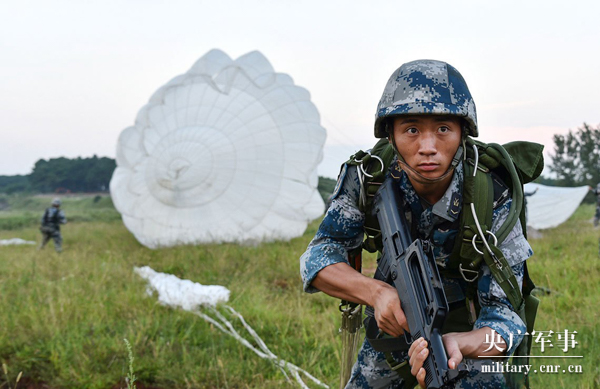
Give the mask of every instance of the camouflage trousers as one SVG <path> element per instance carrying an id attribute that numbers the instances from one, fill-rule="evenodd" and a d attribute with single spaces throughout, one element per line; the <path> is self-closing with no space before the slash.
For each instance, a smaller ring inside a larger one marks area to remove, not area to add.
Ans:
<path id="1" fill-rule="evenodd" d="M 42 227 L 40 228 L 42 235 L 42 242 L 39 248 L 43 249 L 50 239 L 53 239 L 54 243 L 54 247 L 56 252 L 62 252 L 62 238 L 60 230 L 46 227 Z"/>
<path id="2" fill-rule="evenodd" d="M 352 370 L 351 377 L 345 388 L 346 389 L 414 389 L 412 388 L 406 388 L 402 379 L 397 373 L 391 370 L 386 360 L 384 353 L 375 351 L 371 346 L 367 340 L 365 340 L 358 354 L 358 358 Z M 459 389 L 486 389 L 507 388 L 507 384 L 502 373 L 482 373 L 482 366 L 492 364 L 491 360 L 483 360 L 465 359 L 464 361 L 469 369 L 468 376 L 457 382 L 454 388 Z M 401 360 L 407 358 L 407 352 L 399 352 L 394 355 L 395 358 Z"/>
<path id="3" fill-rule="evenodd" d="M 597 227 L 600 221 L 600 205 L 597 205 L 595 215 L 593 221 L 593 223 L 594 227 Z"/>

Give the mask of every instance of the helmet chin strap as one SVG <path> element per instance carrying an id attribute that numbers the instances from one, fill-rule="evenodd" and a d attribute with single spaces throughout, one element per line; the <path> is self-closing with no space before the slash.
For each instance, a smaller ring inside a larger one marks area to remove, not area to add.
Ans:
<path id="1" fill-rule="evenodd" d="M 424 185 L 432 185 L 437 183 L 443 180 L 447 177 L 454 172 L 455 166 L 450 166 L 446 172 L 442 176 L 435 178 L 429 178 L 422 175 L 403 161 L 399 160 L 398 161 L 402 168 L 402 170 L 406 171 L 408 175 L 418 183 Z"/>
<path id="2" fill-rule="evenodd" d="M 422 175 L 404 161 L 404 159 L 398 151 L 393 136 L 393 132 L 389 132 L 390 135 L 389 140 L 393 148 L 398 160 L 398 162 L 403 170 L 413 179 L 418 183 L 424 185 L 433 185 L 443 180 L 453 173 L 460 160 L 467 156 L 464 152 L 465 142 L 464 136 L 457 150 L 447 171 L 439 177 L 433 178 L 429 178 Z"/>

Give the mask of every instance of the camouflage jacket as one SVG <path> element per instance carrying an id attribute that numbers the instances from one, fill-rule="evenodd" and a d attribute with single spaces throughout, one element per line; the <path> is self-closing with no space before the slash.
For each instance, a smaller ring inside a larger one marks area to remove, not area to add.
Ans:
<path id="1" fill-rule="evenodd" d="M 304 290 L 310 293 L 319 292 L 311 283 L 321 269 L 339 262 L 347 262 L 347 252 L 361 246 L 364 233 L 363 229 L 364 215 L 358 208 L 358 200 L 360 187 L 356 167 L 344 165 L 332 198 L 332 202 L 315 236 L 300 259 L 300 267 Z M 442 198 L 433 205 L 426 204 L 418 196 L 404 172 L 397 177 L 393 177 L 388 173 L 387 179 L 396 180 L 404 196 L 404 207 L 408 221 L 415 220 L 418 232 L 421 238 L 430 240 L 433 244 L 437 264 L 441 269 L 446 266 L 454 245 L 462 203 L 463 168 L 461 163 L 456 168 L 451 183 Z M 523 338 L 516 335 L 526 333 L 525 325 L 511 305 L 503 291 L 492 275 L 488 267 L 484 264 L 481 269 L 478 284 L 478 297 L 481 309 L 473 328 L 490 327 L 500 334 L 508 344 L 512 333 L 512 344 L 506 355 L 511 355 Z M 533 251 L 523 235 L 521 226 L 518 222 L 505 240 L 499 247 L 513 270 L 520 286 L 522 286 L 524 267 L 524 261 L 532 255 Z M 466 282 L 462 280 L 450 279 L 442 276 L 449 303 L 455 302 L 465 298 Z M 495 206 L 491 231 L 496 233 L 508 215 L 511 202 L 509 196 Z M 394 171 L 394 163 L 389 170 Z"/>
<path id="2" fill-rule="evenodd" d="M 50 227 L 54 228 L 58 230 L 60 229 L 60 224 L 66 224 L 67 220 L 64 212 L 58 208 L 54 207 L 48 207 L 45 211 L 41 218 L 41 225 L 46 227 Z"/>

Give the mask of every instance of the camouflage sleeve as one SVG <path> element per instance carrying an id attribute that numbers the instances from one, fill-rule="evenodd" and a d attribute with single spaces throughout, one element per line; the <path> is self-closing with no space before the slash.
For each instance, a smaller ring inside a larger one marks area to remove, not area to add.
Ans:
<path id="1" fill-rule="evenodd" d="M 66 224 L 67 222 L 67 220 L 64 211 L 60 210 L 58 212 L 58 220 L 59 224 Z"/>
<path id="2" fill-rule="evenodd" d="M 526 331 L 526 326 L 508 300 L 506 295 L 498 283 L 492 276 L 488 266 L 482 265 L 482 274 L 478 283 L 478 293 L 481 310 L 478 318 L 475 324 L 475 328 L 490 327 L 500 334 L 509 347 L 505 355 L 511 355 L 522 340 L 523 335 Z M 505 240 L 499 247 L 514 272 L 520 288 L 522 287 L 525 260 L 534 254 L 523 234 L 521 225 L 518 221 Z M 508 216 L 511 200 L 509 200 L 494 210 L 492 232 L 496 233 Z"/>
<path id="3" fill-rule="evenodd" d="M 348 263 L 348 251 L 358 247 L 362 242 L 363 234 L 364 214 L 358 209 L 359 185 L 356 166 L 345 166 L 340 174 L 332 199 L 331 204 L 315 236 L 310 243 L 307 249 L 300 259 L 300 269 L 304 290 L 309 293 L 314 293 L 320 291 L 311 285 L 318 272 L 329 265 L 342 262 Z"/>

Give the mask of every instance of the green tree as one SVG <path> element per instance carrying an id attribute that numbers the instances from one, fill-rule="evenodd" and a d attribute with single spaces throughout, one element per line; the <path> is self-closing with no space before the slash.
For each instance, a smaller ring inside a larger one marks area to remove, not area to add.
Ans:
<path id="1" fill-rule="evenodd" d="M 0 176 L 0 193 L 4 193 L 8 194 L 22 192 L 29 192 L 31 189 L 27 175 L 16 175 L 14 176 Z"/>
<path id="2" fill-rule="evenodd" d="M 590 185 L 594 187 L 600 180 L 600 124 L 596 129 L 585 123 L 576 132 L 570 131 L 565 135 L 554 135 L 553 139 L 555 144 L 554 153 L 551 157 L 552 164 L 548 168 L 556 174 L 556 184 L 560 186 L 575 186 Z"/>
<path id="3" fill-rule="evenodd" d="M 332 194 L 335 187 L 337 181 L 330 178 L 319 176 L 318 185 L 318 190 L 321 196 L 325 203 L 327 203 L 330 195 Z"/>
<path id="4" fill-rule="evenodd" d="M 97 192 L 108 191 L 110 179 L 116 166 L 115 160 L 110 158 L 105 157 L 99 158 L 95 155 L 90 158 L 80 158 L 70 159 L 62 157 L 51 159 L 47 161 L 42 159 L 37 161 L 32 172 L 29 176 L 29 183 L 34 191 L 45 193 L 61 191 L 76 192 Z"/>

